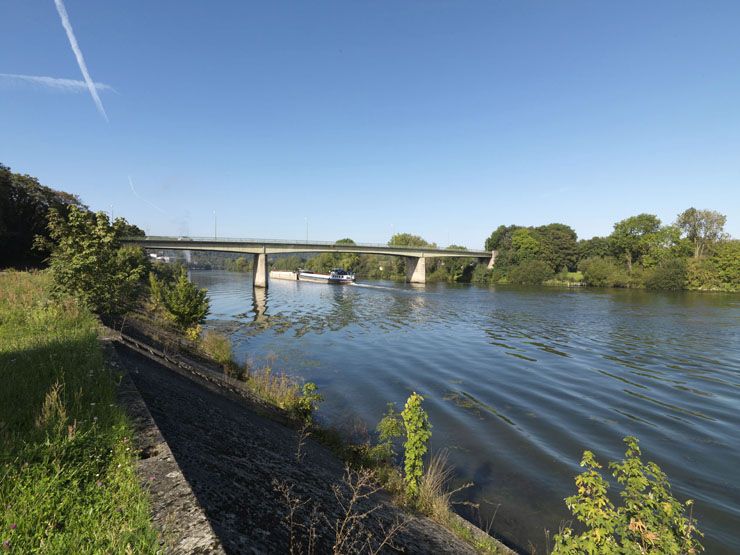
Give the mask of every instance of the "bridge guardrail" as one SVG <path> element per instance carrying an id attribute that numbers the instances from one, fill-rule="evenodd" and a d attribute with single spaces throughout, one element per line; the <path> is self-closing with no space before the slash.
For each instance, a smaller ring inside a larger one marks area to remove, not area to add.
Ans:
<path id="1" fill-rule="evenodd" d="M 319 246 L 353 246 L 371 248 L 377 248 L 414 251 L 442 252 L 456 251 L 468 253 L 470 257 L 491 256 L 487 251 L 469 251 L 461 249 L 447 249 L 434 246 L 406 246 L 371 243 L 360 243 L 346 244 L 328 241 L 304 240 L 291 240 L 248 238 L 208 237 L 176 236 L 140 236 L 138 237 L 125 237 L 122 241 L 143 242 L 174 242 L 183 241 L 213 243 L 251 243 L 265 245 L 296 245 Z"/>

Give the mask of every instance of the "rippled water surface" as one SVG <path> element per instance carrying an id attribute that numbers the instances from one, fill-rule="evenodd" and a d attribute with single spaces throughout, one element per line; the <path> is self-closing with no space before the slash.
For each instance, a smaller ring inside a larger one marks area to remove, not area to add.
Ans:
<path id="1" fill-rule="evenodd" d="M 495 516 L 492 528 L 510 544 L 525 548 L 531 543 L 543 551 L 546 529 L 556 532 L 561 521 L 570 518 L 562 499 L 575 491 L 573 481 L 583 449 L 592 449 L 602 463 L 622 456 L 622 436 L 637 435 L 646 458 L 654 460 L 666 471 L 678 498 L 693 497 L 708 553 L 740 553 L 740 295 L 687 293 L 663 294 L 642 291 L 485 288 L 443 285 L 414 286 L 383 282 L 338 286 L 273 280 L 268 291 L 252 289 L 249 275 L 225 272 L 193 272 L 193 281 L 208 288 L 212 310 L 209 325 L 231 330 L 236 353 L 243 359 L 277 356 L 275 366 L 318 384 L 326 399 L 319 414 L 330 424 L 347 426 L 362 422 L 372 429 L 390 400 L 400 405 L 412 390 L 423 393 L 433 426 L 432 449 L 448 448 L 459 479 L 475 482 L 466 497 L 481 504 L 481 521 Z"/>

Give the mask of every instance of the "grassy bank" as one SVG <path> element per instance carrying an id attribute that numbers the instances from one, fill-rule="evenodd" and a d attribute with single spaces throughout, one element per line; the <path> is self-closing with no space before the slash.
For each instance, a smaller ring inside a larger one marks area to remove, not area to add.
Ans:
<path id="1" fill-rule="evenodd" d="M 125 416 L 115 403 L 115 378 L 105 364 L 97 333 L 97 319 L 71 299 L 50 299 L 50 280 L 44 273 L 2 272 L 0 276 L 0 428 L 0 538 L 3 550 L 15 553 L 153 553 L 157 551 L 157 537 L 151 525 L 146 494 L 141 489 L 134 471 L 135 457 Z"/>

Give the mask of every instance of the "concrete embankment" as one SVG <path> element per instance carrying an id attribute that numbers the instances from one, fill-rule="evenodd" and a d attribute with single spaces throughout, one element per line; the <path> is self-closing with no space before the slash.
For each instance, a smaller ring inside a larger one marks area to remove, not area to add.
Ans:
<path id="1" fill-rule="evenodd" d="M 343 482 L 344 466 L 329 450 L 292 428 L 264 415 L 263 407 L 236 393 L 223 378 L 205 369 L 174 363 L 171 355 L 158 359 L 162 354 L 133 343 L 117 342 L 116 350 L 120 363 L 128 372 L 147 405 L 148 409 L 225 551 L 231 553 L 287 553 L 304 539 L 305 530 L 313 530 L 316 553 L 331 552 L 336 541 L 334 525 L 344 517 L 334 491 L 347 491 Z M 430 553 L 476 553 L 470 546 L 430 519 L 402 512 L 381 492 L 360 501 L 357 507 L 359 513 L 373 509 L 365 524 L 372 537 L 382 541 L 385 532 L 401 521 L 404 525 L 381 552 Z M 291 513 L 280 487 L 290 488 L 292 498 L 303 504 Z M 293 533 L 289 524 L 292 517 Z"/>

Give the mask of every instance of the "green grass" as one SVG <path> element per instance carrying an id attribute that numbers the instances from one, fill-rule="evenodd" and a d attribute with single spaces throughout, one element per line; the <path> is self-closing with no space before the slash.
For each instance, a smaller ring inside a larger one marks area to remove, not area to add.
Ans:
<path id="1" fill-rule="evenodd" d="M 106 366 L 98 339 L 96 318 L 71 299 L 52 299 L 49 294 L 51 282 L 45 273 L 2 272 L 0 278 L 0 471 L 0 550 L 18 553 L 154 553 L 158 550 L 157 536 L 151 524 L 147 496 L 141 489 L 134 471 L 135 459 L 126 418 L 115 402 L 115 378 Z"/>

